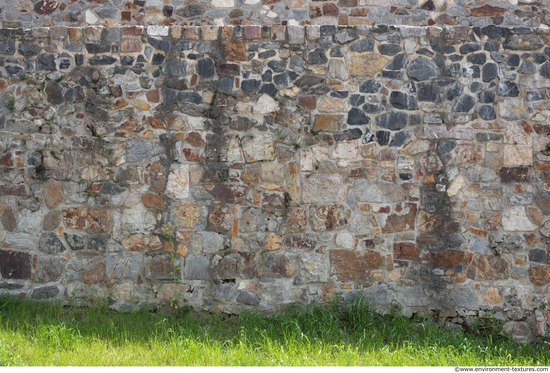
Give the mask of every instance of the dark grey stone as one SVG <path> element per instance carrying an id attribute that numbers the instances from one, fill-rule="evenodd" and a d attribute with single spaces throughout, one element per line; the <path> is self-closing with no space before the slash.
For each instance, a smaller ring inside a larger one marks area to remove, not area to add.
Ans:
<path id="1" fill-rule="evenodd" d="M 356 107 L 363 104 L 365 101 L 365 97 L 359 94 L 354 94 L 350 96 L 350 104 L 355 107 Z"/>
<path id="2" fill-rule="evenodd" d="M 454 63 L 444 67 L 444 73 L 443 71 L 444 76 L 450 77 L 454 77 L 456 78 L 461 77 L 462 73 L 461 63 Z"/>
<path id="3" fill-rule="evenodd" d="M 263 59 L 265 59 L 273 57 L 276 55 L 276 51 L 272 50 L 267 50 L 269 51 L 265 51 L 258 54 L 258 58 Z"/>
<path id="4" fill-rule="evenodd" d="M 498 85 L 497 91 L 496 93 L 501 96 L 508 97 L 516 97 L 519 95 L 519 91 L 517 86 L 514 82 L 508 81 L 500 81 Z"/>
<path id="5" fill-rule="evenodd" d="M 119 194 L 125 191 L 126 189 L 113 182 L 106 182 L 102 187 L 100 191 L 103 194 Z"/>
<path id="6" fill-rule="evenodd" d="M 370 79 L 359 84 L 359 91 L 362 93 L 376 93 L 380 91 L 381 85 L 373 79 Z"/>
<path id="7" fill-rule="evenodd" d="M 103 56 L 94 56 L 89 59 L 89 64 L 92 65 L 109 65 L 114 63 L 118 60 L 117 59 L 111 56 L 105 55 L 101 55 Z"/>
<path id="8" fill-rule="evenodd" d="M 418 101 L 435 102 L 441 102 L 440 90 L 439 86 L 435 83 L 430 83 L 418 84 L 418 91 L 417 95 Z"/>
<path id="9" fill-rule="evenodd" d="M 19 53 L 23 56 L 28 58 L 38 54 L 41 50 L 41 46 L 34 44 L 24 44 L 20 43 L 17 48 Z"/>
<path id="10" fill-rule="evenodd" d="M 351 47 L 352 51 L 358 52 L 360 53 L 368 51 L 373 51 L 374 49 L 374 41 L 367 39 L 362 39 L 362 40 L 358 42 L 353 44 Z"/>
<path id="11" fill-rule="evenodd" d="M 417 80 L 426 80 L 436 78 L 440 76 L 440 71 L 438 67 L 431 61 L 424 57 L 418 57 L 409 64 L 408 71 L 408 75 L 413 78 Z"/>
<path id="12" fill-rule="evenodd" d="M 202 58 L 197 61 L 197 72 L 199 76 L 207 78 L 214 76 L 214 63 L 211 59 L 207 58 Z"/>
<path id="13" fill-rule="evenodd" d="M 174 76 L 183 76 L 187 74 L 187 61 L 174 58 L 170 59 L 167 59 L 165 63 L 162 65 L 161 70 L 165 75 Z"/>
<path id="14" fill-rule="evenodd" d="M 546 98 L 545 92 L 543 91 L 527 91 L 526 94 L 526 100 L 529 101 L 536 101 L 545 100 Z"/>
<path id="15" fill-rule="evenodd" d="M 499 141 L 501 140 L 503 136 L 502 134 L 488 133 L 476 133 L 476 140 L 481 142 L 486 141 Z"/>
<path id="16" fill-rule="evenodd" d="M 384 146 L 388 144 L 390 139 L 391 132 L 390 131 L 386 131 L 380 130 L 382 131 L 376 131 L 376 139 L 379 144 L 379 145 Z"/>
<path id="17" fill-rule="evenodd" d="M 273 61 L 269 61 L 268 66 L 269 67 L 275 72 L 277 73 L 281 73 L 285 71 L 286 69 L 286 61 L 282 61 L 272 60 Z"/>
<path id="18" fill-rule="evenodd" d="M 255 294 L 251 293 L 247 291 L 243 291 L 241 292 L 240 292 L 236 299 L 237 302 L 247 305 L 253 306 L 257 306 L 260 304 L 261 300 L 259 296 Z"/>
<path id="19" fill-rule="evenodd" d="M 481 46 L 479 44 L 467 43 L 468 44 L 463 44 L 459 49 L 459 50 L 461 54 L 465 54 L 474 52 L 479 51 L 481 50 Z"/>
<path id="20" fill-rule="evenodd" d="M 496 113 L 492 105 L 482 105 L 479 109 L 479 114 L 482 119 L 487 121 L 491 120 L 495 120 L 497 118 Z"/>
<path id="21" fill-rule="evenodd" d="M 463 92 L 463 88 L 461 84 L 457 83 L 455 83 L 446 90 L 444 97 L 445 100 L 450 101 L 457 97 L 459 97 Z"/>
<path id="22" fill-rule="evenodd" d="M 8 54 L 13 55 L 15 52 L 15 40 L 13 39 L 6 39 L 4 42 L 0 43 L 0 54 Z"/>
<path id="23" fill-rule="evenodd" d="M 395 44 L 381 44 L 383 45 L 379 45 L 379 52 L 384 55 L 388 55 L 393 56 L 401 52 L 401 48 L 399 45 Z"/>
<path id="24" fill-rule="evenodd" d="M 67 242 L 72 250 L 83 250 L 86 248 L 87 244 L 87 236 L 74 234 L 66 233 L 64 233 L 64 236 Z"/>
<path id="25" fill-rule="evenodd" d="M 528 254 L 530 263 L 531 262 L 543 263 L 546 264 L 547 262 L 547 251 L 543 249 L 531 249 Z"/>
<path id="26" fill-rule="evenodd" d="M 55 58 L 53 54 L 47 53 L 43 54 L 40 54 L 36 59 L 36 70 L 41 71 L 55 71 L 57 70 L 55 62 Z"/>
<path id="27" fill-rule="evenodd" d="M 407 95 L 401 92 L 397 91 L 393 91 L 390 95 L 390 102 L 394 108 L 404 110 L 418 110 L 418 105 L 415 97 L 411 95 Z"/>
<path id="28" fill-rule="evenodd" d="M 435 150 L 437 155 L 441 157 L 442 156 L 448 153 L 453 150 L 456 146 L 456 141 L 447 139 L 439 139 L 437 143 L 436 148 Z"/>
<path id="29" fill-rule="evenodd" d="M 105 252 L 107 247 L 107 240 L 104 236 L 96 234 L 97 235 L 91 235 L 88 240 L 87 247 L 88 250 L 98 251 L 103 252 Z"/>
<path id="30" fill-rule="evenodd" d="M 197 92 L 191 92 L 188 91 L 184 92 L 178 92 L 177 96 L 178 100 L 183 101 L 189 102 L 197 105 L 201 103 L 202 101 L 202 95 Z"/>
<path id="31" fill-rule="evenodd" d="M 461 113 L 466 113 L 471 111 L 475 105 L 477 101 L 473 96 L 468 95 L 464 95 L 458 99 L 454 107 L 454 111 Z"/>
<path id="32" fill-rule="evenodd" d="M 248 80 L 243 80 L 241 83 L 241 89 L 245 92 L 251 93 L 256 91 L 260 88 L 261 82 L 262 81 L 254 79 L 250 79 Z"/>
<path id="33" fill-rule="evenodd" d="M 411 138 L 411 134 L 409 132 L 405 131 L 401 131 L 401 132 L 396 133 L 393 137 L 389 145 L 391 147 L 400 147 L 405 144 L 405 142 Z"/>
<path id="34" fill-rule="evenodd" d="M 318 48 L 308 53 L 308 63 L 311 64 L 323 64 L 328 62 L 325 52 L 323 49 Z"/>
<path id="35" fill-rule="evenodd" d="M 229 93 L 233 89 L 234 85 L 234 77 L 221 77 L 218 84 L 218 90 L 225 93 Z"/>
<path id="36" fill-rule="evenodd" d="M 358 125 L 367 124 L 370 122 L 370 118 L 361 110 L 357 108 L 353 108 L 348 112 L 347 123 L 350 125 Z"/>
<path id="37" fill-rule="evenodd" d="M 57 296 L 60 292 L 59 288 L 57 286 L 53 285 L 51 286 L 44 286 L 39 288 L 35 288 L 32 293 L 31 298 L 32 299 L 46 299 L 51 298 Z"/>
<path id="38" fill-rule="evenodd" d="M 148 43 L 153 47 L 156 49 L 166 52 L 170 52 L 171 48 L 171 42 L 168 40 L 157 39 L 150 37 L 148 37 Z"/>
<path id="39" fill-rule="evenodd" d="M 403 129 L 407 125 L 407 121 L 408 117 L 406 113 L 393 111 L 391 112 L 385 113 L 377 117 L 376 120 L 379 125 L 385 128 L 395 131 Z"/>
<path id="40" fill-rule="evenodd" d="M 408 58 L 407 58 L 406 54 L 402 53 L 397 55 L 383 68 L 386 70 L 390 70 L 395 71 L 399 70 L 408 66 L 409 62 Z"/>
<path id="41" fill-rule="evenodd" d="M 337 141 L 349 141 L 359 139 L 363 135 L 362 131 L 358 128 L 354 128 L 352 129 L 346 130 L 340 133 L 334 135 L 334 140 Z"/>
<path id="42" fill-rule="evenodd" d="M 54 105 L 56 105 L 62 103 L 64 99 L 63 96 L 63 89 L 61 85 L 53 81 L 49 81 L 46 85 L 44 89 L 44 91 L 46 94 L 48 102 Z"/>
<path id="43" fill-rule="evenodd" d="M 39 250 L 49 254 L 59 254 L 63 253 L 66 249 L 55 233 L 51 232 L 42 233 L 40 237 L 38 242 L 38 246 Z"/>
<path id="44" fill-rule="evenodd" d="M 532 62 L 528 60 L 524 60 L 518 70 L 519 73 L 524 74 L 534 74 L 537 70 L 537 69 L 536 65 Z"/>
<path id="45" fill-rule="evenodd" d="M 487 59 L 485 53 L 475 53 L 477 54 L 472 54 L 467 56 L 467 61 L 473 64 L 479 65 L 483 65 L 485 64 Z"/>
<path id="46" fill-rule="evenodd" d="M 259 91 L 259 93 L 264 93 L 268 94 L 273 97 L 275 97 L 278 92 L 278 88 L 272 83 L 265 83 L 267 84 L 263 84 Z"/>

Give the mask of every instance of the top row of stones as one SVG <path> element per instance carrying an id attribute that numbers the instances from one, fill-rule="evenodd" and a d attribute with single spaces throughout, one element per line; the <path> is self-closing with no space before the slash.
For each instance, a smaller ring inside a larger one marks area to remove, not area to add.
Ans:
<path id="1" fill-rule="evenodd" d="M 257 39 L 269 39 L 273 41 L 286 42 L 290 44 L 300 44 L 340 33 L 342 38 L 341 42 L 345 44 L 346 32 L 364 36 L 372 34 L 378 39 L 383 40 L 390 34 L 398 32 L 402 38 L 442 37 L 447 40 L 462 40 L 473 39 L 473 32 L 480 38 L 485 35 L 491 38 L 498 38 L 531 34 L 550 34 L 550 28 L 546 27 L 533 28 L 529 27 L 504 27 L 490 26 L 484 27 L 450 26 L 443 27 L 435 26 L 424 27 L 414 26 L 389 26 L 385 25 L 371 26 L 351 26 L 319 25 L 297 26 L 273 25 L 269 26 L 146 26 L 105 27 L 99 26 L 75 27 L 63 26 L 12 29 L 6 28 L 0 29 L 0 42 L 6 38 L 19 36 L 25 39 L 30 37 L 35 39 L 48 38 L 76 41 L 81 40 L 85 36 L 88 41 L 100 41 L 103 34 L 108 34 L 115 42 L 120 41 L 120 36 L 137 36 L 170 37 L 179 39 L 213 41 L 222 39 L 241 38 L 252 40 Z"/>

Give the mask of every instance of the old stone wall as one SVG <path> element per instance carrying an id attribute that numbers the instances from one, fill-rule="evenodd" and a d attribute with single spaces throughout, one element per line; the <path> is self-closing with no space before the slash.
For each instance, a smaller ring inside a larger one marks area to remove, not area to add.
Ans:
<path id="1" fill-rule="evenodd" d="M 378 306 L 400 305 L 405 312 L 437 313 L 455 323 L 463 316 L 492 311 L 519 337 L 545 333 L 550 276 L 547 245 L 550 234 L 550 157 L 549 150 L 550 82 L 550 33 L 545 29 L 485 27 L 275 26 L 121 27 L 2 29 L 0 33 L 0 223 L 0 289 L 35 299 L 56 299 L 78 303 L 107 298 L 113 308 L 125 310 L 142 303 L 165 304 L 174 297 L 199 309 L 235 312 L 255 307 L 268 312 L 294 301 L 327 301 L 338 295 L 347 300 L 362 291 Z"/>
<path id="2" fill-rule="evenodd" d="M 369 25 L 384 24 L 421 26 L 444 25 L 474 26 L 481 27 L 492 25 L 523 26 L 536 27 L 550 24 L 550 0 L 505 0 L 489 1 L 467 0 L 263 0 L 99 0 L 4 0 L 0 2 L 0 19 L 4 27 L 16 28 L 26 26 L 35 27 L 39 25 L 48 27 L 56 25 L 74 26 L 95 25 L 113 26 L 128 25 L 159 25 L 163 26 L 240 25 L 276 24 L 289 25 Z"/>

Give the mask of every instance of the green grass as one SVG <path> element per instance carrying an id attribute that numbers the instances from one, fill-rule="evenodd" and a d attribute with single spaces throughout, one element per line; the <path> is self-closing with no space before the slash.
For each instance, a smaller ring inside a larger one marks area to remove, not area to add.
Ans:
<path id="1" fill-rule="evenodd" d="M 325 366 L 336 365 L 375 365 L 379 366 L 410 365 L 484 365 L 550 365 L 548 346 L 544 341 L 528 345 L 522 345 L 504 337 L 462 334 L 438 327 L 431 320 L 419 318 L 408 319 L 394 312 L 384 316 L 372 311 L 369 307 L 358 302 L 352 305 L 345 313 L 337 302 L 327 306 L 294 307 L 270 317 L 251 313 L 235 316 L 190 313 L 171 316 L 141 310 L 133 313 L 116 313 L 105 307 L 84 308 L 64 307 L 57 303 L 35 303 L 28 301 L 15 301 L 12 297 L 0 297 L 0 365 L 189 365 L 215 365 L 222 366 L 245 365 Z"/>

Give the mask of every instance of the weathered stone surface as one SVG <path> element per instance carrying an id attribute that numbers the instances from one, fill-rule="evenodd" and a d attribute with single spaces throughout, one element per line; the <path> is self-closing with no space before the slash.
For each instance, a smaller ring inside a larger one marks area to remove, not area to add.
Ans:
<path id="1" fill-rule="evenodd" d="M 132 251 L 154 251 L 162 249 L 163 247 L 162 243 L 158 237 L 154 235 L 147 235 L 133 234 L 123 238 L 122 243 L 123 247 L 127 250 Z"/>
<path id="2" fill-rule="evenodd" d="M 189 198 L 189 165 L 182 165 L 176 170 L 170 173 L 167 180 L 165 195 L 170 198 L 179 199 L 185 199 Z"/>
<path id="3" fill-rule="evenodd" d="M 310 227 L 315 231 L 331 231 L 340 229 L 346 226 L 347 222 L 345 210 L 344 206 L 340 205 L 332 205 L 328 206 L 324 206 L 310 207 L 309 216 L 310 214 Z"/>
<path id="4" fill-rule="evenodd" d="M 367 280 L 371 275 L 369 271 L 375 270 L 381 268 L 384 264 L 384 257 L 379 253 L 372 250 L 368 250 L 363 254 L 348 250 L 334 249 L 330 250 L 330 255 L 332 266 L 331 274 L 341 281 L 356 281 Z"/>
<path id="5" fill-rule="evenodd" d="M 505 231 L 535 231 L 539 227 L 530 221 L 528 217 L 524 207 L 518 206 L 519 207 L 514 207 L 507 210 L 502 214 L 502 224 Z"/>
<path id="6" fill-rule="evenodd" d="M 303 176 L 301 180 L 302 188 L 302 201 L 307 204 L 312 203 L 342 202 L 346 199 L 347 192 L 343 176 L 340 174 L 317 174 L 309 176 Z"/>

